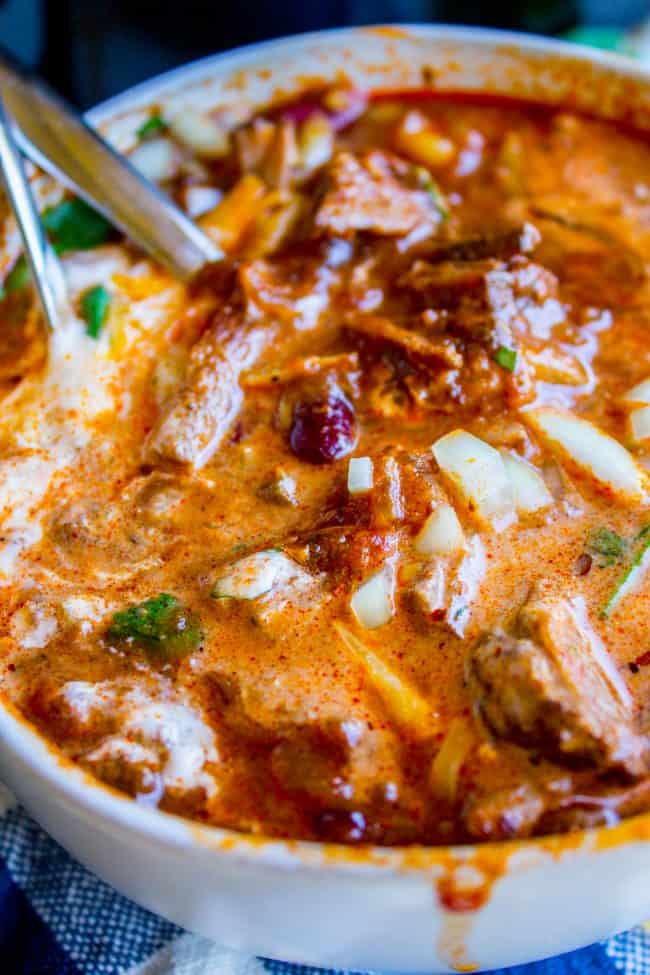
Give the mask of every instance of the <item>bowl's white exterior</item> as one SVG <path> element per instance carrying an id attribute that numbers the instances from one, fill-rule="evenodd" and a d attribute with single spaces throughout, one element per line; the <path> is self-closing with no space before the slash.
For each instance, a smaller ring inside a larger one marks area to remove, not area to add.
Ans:
<path id="1" fill-rule="evenodd" d="M 0 705 L 0 776 L 42 825 L 79 860 L 126 895 L 183 926 L 235 948 L 286 960 L 340 968 L 439 972 L 462 968 L 490 968 L 530 961 L 585 945 L 650 917 L 650 816 L 643 816 L 610 830 L 533 842 L 450 850 L 352 850 L 340 847 L 262 840 L 194 825 L 117 796 L 62 760 L 7 706 Z M 342 70 L 365 87 L 416 86 L 424 80 L 442 89 L 490 91 L 533 96 L 552 103 L 570 100 L 579 107 L 650 126 L 650 84 L 641 69 L 623 60 L 536 39 L 452 28 L 415 27 L 409 28 L 328 32 L 267 44 L 208 59 L 139 87 L 91 113 L 93 121 L 103 124 L 151 102 L 177 98 L 181 87 L 184 100 L 235 102 L 243 97 L 261 103 L 279 91 L 298 90 L 308 77 L 333 78 Z M 475 912 L 455 913 L 442 908 L 439 893 L 442 880 L 457 888 L 478 883 L 477 873 L 492 885 L 484 905 Z M 113 137 L 119 142 L 119 121 Z"/>

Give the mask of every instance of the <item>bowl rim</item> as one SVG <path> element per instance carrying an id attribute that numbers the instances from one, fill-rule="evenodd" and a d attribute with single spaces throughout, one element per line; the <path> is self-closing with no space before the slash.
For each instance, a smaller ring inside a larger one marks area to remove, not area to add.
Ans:
<path id="1" fill-rule="evenodd" d="M 616 824 L 570 833 L 503 841 L 443 846 L 422 845 L 383 847 L 278 838 L 203 824 L 144 804 L 113 789 L 68 759 L 28 721 L 0 691 L 0 749 L 29 769 L 35 779 L 63 804 L 74 807 L 75 813 L 91 818 L 95 828 L 123 827 L 147 840 L 203 855 L 227 856 L 229 860 L 279 867 L 380 874 L 427 873 L 469 861 L 509 864 L 514 854 L 525 854 L 516 861 L 527 867 L 541 858 L 556 857 L 581 849 L 606 849 L 650 839 L 650 811 L 629 817 Z M 162 73 L 108 99 L 89 110 L 85 116 L 92 125 L 100 125 L 121 114 L 146 106 L 156 97 L 205 80 L 218 68 L 233 69 L 267 54 L 294 53 L 323 38 L 336 44 L 361 36 L 393 32 L 395 37 L 424 37 L 482 48 L 509 47 L 533 56 L 548 53 L 571 62 L 601 67 L 627 79 L 650 82 L 650 69 L 622 55 L 531 34 L 451 25 L 403 23 L 327 29 L 250 44 L 203 57 Z"/>
<path id="2" fill-rule="evenodd" d="M 85 113 L 88 120 L 94 124 L 100 124 L 116 113 L 122 113 L 146 103 L 154 92 L 159 95 L 174 90 L 180 83 L 184 86 L 199 82 L 209 76 L 213 69 L 224 64 L 233 69 L 254 56 L 284 52 L 290 54 L 321 39 L 344 42 L 352 37 L 384 35 L 407 39 L 410 35 L 454 42 L 465 41 L 476 47 L 512 47 L 524 53 L 564 55 L 568 60 L 610 69 L 630 79 L 650 80 L 650 70 L 627 55 L 531 33 L 520 33 L 515 31 L 447 24 L 399 22 L 318 30 L 256 42 L 202 57 L 163 72 L 105 100 L 92 107 Z"/>

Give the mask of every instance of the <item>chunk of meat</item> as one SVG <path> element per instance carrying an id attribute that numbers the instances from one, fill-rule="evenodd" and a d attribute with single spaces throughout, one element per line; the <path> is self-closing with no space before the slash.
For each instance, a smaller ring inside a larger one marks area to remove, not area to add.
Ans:
<path id="1" fill-rule="evenodd" d="M 312 707 L 296 707 L 293 695 L 287 696 L 286 682 L 276 678 L 271 688 L 260 688 L 244 680 L 217 672 L 211 672 L 205 675 L 204 688 L 217 722 L 236 740 L 238 747 L 253 748 L 258 756 L 264 750 L 268 755 L 270 774 L 284 790 L 299 794 L 306 805 L 314 801 L 334 808 L 347 806 L 351 801 L 368 803 L 382 782 L 400 782 L 401 778 L 397 764 L 398 758 L 392 733 L 383 728 L 374 727 L 354 716 L 354 707 L 343 699 L 331 707 L 327 706 L 316 721 Z"/>
<path id="2" fill-rule="evenodd" d="M 458 368 L 463 364 L 463 359 L 454 342 L 450 337 L 440 335 L 429 337 L 420 332 L 396 325 L 389 318 L 373 315 L 365 315 L 354 313 L 346 319 L 346 329 L 357 336 L 362 336 L 365 340 L 375 344 L 386 344 L 399 347 L 409 359 L 422 363 Z"/>
<path id="3" fill-rule="evenodd" d="M 508 260 L 515 256 L 532 253 L 541 241 L 541 234 L 532 223 L 527 222 L 495 233 L 481 235 L 437 246 L 426 257 L 432 261 L 450 261 L 455 262 L 478 261 L 488 259 Z"/>
<path id="4" fill-rule="evenodd" d="M 403 779 L 398 766 L 398 752 L 390 735 L 383 729 L 371 728 L 364 722 L 351 719 L 341 723 L 297 726 L 284 736 L 272 751 L 270 764 L 272 777 L 283 789 L 298 798 L 303 809 L 311 810 L 317 815 L 326 834 L 332 839 L 373 842 L 373 821 L 380 816 L 383 828 L 394 834 L 393 842 L 410 840 L 410 815 L 417 814 L 417 800 Z"/>
<path id="5" fill-rule="evenodd" d="M 344 236 L 357 231 L 366 231 L 389 236 L 403 236 L 421 225 L 430 225 L 433 230 L 442 219 L 430 194 L 419 186 L 412 167 L 400 159 L 378 150 L 372 150 L 359 158 L 348 152 L 339 152 L 327 168 L 325 193 L 315 216 L 315 226 L 320 231 Z"/>
<path id="6" fill-rule="evenodd" d="M 630 237 L 629 231 L 610 211 L 605 219 L 597 206 L 595 213 L 571 203 L 570 199 L 561 198 L 551 202 L 552 209 L 542 206 L 531 207 L 531 212 L 544 228 L 544 261 L 557 272 L 563 283 L 564 292 L 570 300 L 579 304 L 589 304 L 593 307 L 610 307 L 612 293 L 616 295 L 617 308 L 639 305 L 639 291 L 648 283 L 645 261 L 634 237 Z M 598 275 L 593 274 L 594 266 L 598 268 Z M 562 207 L 562 212 L 557 212 L 556 207 Z"/>
<path id="7" fill-rule="evenodd" d="M 327 306 L 331 290 L 338 280 L 338 276 L 321 256 L 309 257 L 304 255 L 296 256 L 286 256 L 281 260 L 257 260 L 242 264 L 239 270 L 239 277 L 249 319 L 267 316 L 280 322 L 286 322 L 298 330 L 307 330 L 317 326 L 321 314 Z"/>
<path id="8" fill-rule="evenodd" d="M 288 259 L 278 263 L 261 259 L 244 263 L 235 272 L 232 267 L 209 269 L 196 287 L 208 288 L 220 297 L 221 304 L 210 326 L 193 346 L 183 386 L 170 398 L 150 435 L 145 450 L 146 458 L 154 463 L 162 458 L 201 468 L 219 447 L 241 407 L 244 396 L 239 379 L 273 343 L 279 329 L 288 325 L 299 331 L 315 327 L 328 302 L 329 293 L 338 278 L 322 259 Z"/>
<path id="9" fill-rule="evenodd" d="M 564 796 L 547 810 L 538 824 L 538 832 L 546 834 L 589 829 L 613 825 L 622 819 L 647 811 L 650 797 L 650 782 L 646 779 L 614 788 L 608 787 L 603 789 L 579 791 Z"/>
<path id="10" fill-rule="evenodd" d="M 531 835 L 544 811 L 544 801 L 540 793 L 529 783 L 523 783 L 513 788 L 503 788 L 485 795 L 470 795 L 463 806 L 462 817 L 465 826 L 471 838 L 482 841 L 498 841 Z"/>
<path id="11" fill-rule="evenodd" d="M 473 648 L 467 662 L 467 681 L 478 712 L 495 735 L 536 750 L 561 765 L 589 767 L 603 772 L 614 770 L 635 778 L 648 772 L 648 742 L 635 731 L 627 691 L 597 638 L 589 629 L 581 601 L 544 600 L 527 605 L 520 616 L 518 637 L 498 632 L 484 635 Z"/>
<path id="12" fill-rule="evenodd" d="M 316 376 L 323 375 L 327 377 L 331 375 L 344 377 L 350 384 L 350 378 L 356 375 L 359 371 L 359 357 L 356 352 L 327 355 L 315 355 L 292 359 L 280 365 L 274 366 L 246 375 L 242 381 L 245 388 L 276 388 Z"/>
<path id="13" fill-rule="evenodd" d="M 491 259 L 433 262 L 418 260 L 398 282 L 401 286 L 416 293 L 428 308 L 443 313 L 443 325 L 449 330 L 469 339 L 488 343 L 494 348 L 504 345 L 512 348 L 514 327 L 528 327 L 530 311 L 543 311 L 545 301 L 554 301 L 553 311 L 557 315 L 556 303 L 557 281 L 552 273 L 524 258 L 514 258 L 509 264 Z"/>
<path id="14" fill-rule="evenodd" d="M 23 707 L 30 718 L 38 724 L 49 729 L 49 733 L 59 742 L 74 742 L 79 746 L 115 732 L 118 724 L 113 692 L 108 683 L 90 685 L 83 681 L 71 681 L 62 688 L 50 679 L 45 679 L 36 686 L 23 703 Z"/>
<path id="15" fill-rule="evenodd" d="M 154 463 L 161 458 L 191 465 L 198 469 L 204 465 L 217 450 L 239 411 L 243 400 L 243 393 L 239 383 L 240 375 L 253 365 L 264 348 L 270 344 L 275 334 L 273 327 L 248 326 L 240 312 L 228 311 L 202 336 L 193 348 L 184 384 L 173 396 L 164 409 L 145 446 L 145 457 Z"/>
<path id="16" fill-rule="evenodd" d="M 334 587 L 339 584 L 351 585 L 351 580 L 360 581 L 379 569 L 396 551 L 397 539 L 394 533 L 361 527 L 360 523 L 369 521 L 369 512 L 366 503 L 364 511 L 360 504 L 354 511 L 349 509 L 351 519 L 357 514 L 359 520 L 347 525 L 321 527 L 296 540 L 295 551 L 301 554 L 308 568 L 313 571 L 328 573 L 330 585 Z"/>

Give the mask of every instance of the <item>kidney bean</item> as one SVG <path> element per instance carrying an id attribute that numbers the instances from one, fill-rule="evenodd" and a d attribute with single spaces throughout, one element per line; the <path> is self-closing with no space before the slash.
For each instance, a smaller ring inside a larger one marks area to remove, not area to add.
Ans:
<path id="1" fill-rule="evenodd" d="M 315 464 L 330 463 L 350 453 L 356 441 L 356 421 L 353 407 L 342 392 L 332 394 L 325 399 L 298 402 L 294 408 L 289 438 L 291 448 L 295 455 L 302 460 Z"/>

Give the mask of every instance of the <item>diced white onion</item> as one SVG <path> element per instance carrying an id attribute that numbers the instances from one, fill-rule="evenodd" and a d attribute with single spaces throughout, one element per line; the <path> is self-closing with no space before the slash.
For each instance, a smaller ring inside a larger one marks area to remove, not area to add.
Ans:
<path id="1" fill-rule="evenodd" d="M 523 513 L 535 512 L 551 505 L 554 500 L 541 475 L 534 467 L 519 457 L 506 450 L 500 450 L 501 455 L 512 487 L 515 506 L 518 512 Z"/>
<path id="2" fill-rule="evenodd" d="M 353 495 L 365 493 L 371 490 L 373 486 L 373 461 L 368 457 L 354 457 L 349 459 L 347 485 L 350 494 Z"/>
<path id="3" fill-rule="evenodd" d="M 232 566 L 229 572 L 218 579 L 213 589 L 213 596 L 220 598 L 230 598 L 248 600 L 253 600 L 271 591 L 274 586 L 289 576 L 295 574 L 297 565 L 280 551 L 262 551 L 243 558 Z"/>
<path id="4" fill-rule="evenodd" d="M 631 431 L 633 438 L 637 441 L 641 441 L 650 438 L 650 405 L 646 405 L 632 411 L 629 418 Z"/>
<path id="5" fill-rule="evenodd" d="M 563 460 L 571 462 L 578 472 L 587 475 L 600 487 L 612 492 L 618 499 L 629 502 L 645 500 L 647 492 L 647 476 L 632 456 L 620 443 L 590 422 L 570 414 L 548 407 L 526 411 L 524 415 L 543 442 Z"/>
<path id="6" fill-rule="evenodd" d="M 427 518 L 415 540 L 415 547 L 417 552 L 423 555 L 447 555 L 456 553 L 464 548 L 465 538 L 463 530 L 455 511 L 453 507 L 447 503 L 442 503 L 435 508 Z"/>
<path id="7" fill-rule="evenodd" d="M 230 147 L 230 136 L 226 128 L 210 116 L 204 113 L 186 107 L 182 108 L 169 119 L 169 127 L 174 136 L 182 143 L 198 155 L 208 157 L 221 157 L 228 154 Z"/>
<path id="8" fill-rule="evenodd" d="M 352 597 L 350 605 L 355 616 L 361 625 L 367 629 L 373 629 L 381 626 L 388 622 L 394 614 L 394 601 L 393 597 L 394 581 L 394 574 L 391 566 L 385 565 L 381 570 L 370 577 L 357 588 Z"/>
<path id="9" fill-rule="evenodd" d="M 481 521 L 498 530 L 512 523 L 516 518 L 512 488 L 501 456 L 496 449 L 468 432 L 458 429 L 440 438 L 432 447 L 435 458 L 443 474 L 470 509 Z"/>
<path id="10" fill-rule="evenodd" d="M 145 176 L 150 180 L 157 183 L 173 179 L 179 171 L 181 156 L 179 149 L 171 140 L 165 137 L 155 138 L 140 143 L 129 157 L 130 162 Z"/>
<path id="11" fill-rule="evenodd" d="M 633 405 L 650 405 L 650 376 L 636 385 L 625 393 L 623 397 L 623 403 Z"/>
<path id="12" fill-rule="evenodd" d="M 221 199 L 223 194 L 216 187 L 197 185 L 190 185 L 183 190 L 182 197 L 183 207 L 190 217 L 195 219 L 212 210 L 217 206 Z"/>

